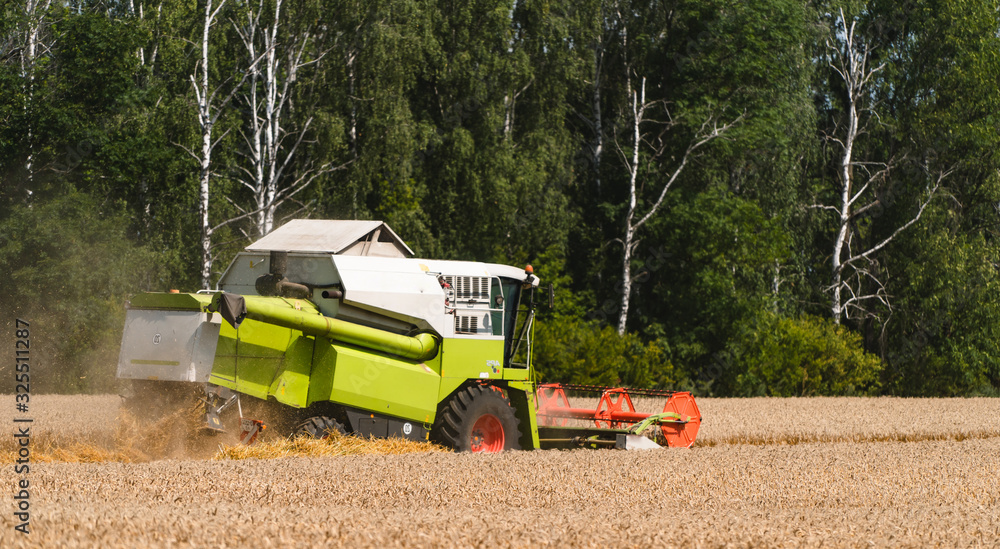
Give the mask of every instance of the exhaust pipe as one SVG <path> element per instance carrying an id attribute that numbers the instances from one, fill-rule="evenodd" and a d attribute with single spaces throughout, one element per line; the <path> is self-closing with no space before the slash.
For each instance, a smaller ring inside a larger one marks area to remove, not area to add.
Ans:
<path id="1" fill-rule="evenodd" d="M 255 289 L 260 296 L 278 296 L 305 299 L 310 298 L 312 293 L 308 286 L 288 281 L 285 275 L 287 268 L 287 251 L 271 251 L 269 259 L 270 272 L 259 277 L 255 282 Z"/>

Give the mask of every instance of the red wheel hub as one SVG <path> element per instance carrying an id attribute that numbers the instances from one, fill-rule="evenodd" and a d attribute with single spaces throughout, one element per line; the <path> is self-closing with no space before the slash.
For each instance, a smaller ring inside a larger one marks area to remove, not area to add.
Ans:
<path id="1" fill-rule="evenodd" d="M 502 451 L 505 445 L 505 436 L 503 427 L 499 419 L 495 416 L 491 414 L 485 414 L 477 419 L 472 429 L 470 448 L 472 452 L 498 452 Z"/>

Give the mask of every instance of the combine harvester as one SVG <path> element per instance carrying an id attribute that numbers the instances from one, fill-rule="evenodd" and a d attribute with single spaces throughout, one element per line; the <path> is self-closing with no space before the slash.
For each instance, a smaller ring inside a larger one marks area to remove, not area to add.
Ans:
<path id="1" fill-rule="evenodd" d="M 239 428 L 241 440 L 251 444 L 265 426 L 262 420 L 243 416 L 245 410 L 275 407 L 296 419 L 285 430 L 320 438 L 333 431 L 369 436 L 435 441 L 460 451 L 491 452 L 513 449 L 596 447 L 636 448 L 689 447 L 694 441 L 702 418 L 690 393 L 556 384 L 536 385 L 531 359 L 532 333 L 540 281 L 530 269 L 476 262 L 415 259 L 402 241 L 382 222 L 297 220 L 279 228 L 238 254 L 221 278 L 216 291 L 203 293 L 143 293 L 130 299 L 116 377 L 131 382 L 133 404 L 146 409 L 181 405 L 194 393 L 205 403 L 205 427 L 214 431 Z M 637 413 L 631 396 L 657 396 L 667 400 L 662 414 Z M 598 401 L 594 409 L 573 407 L 567 393 L 589 393 Z M 552 286 L 545 297 L 552 306 Z"/>

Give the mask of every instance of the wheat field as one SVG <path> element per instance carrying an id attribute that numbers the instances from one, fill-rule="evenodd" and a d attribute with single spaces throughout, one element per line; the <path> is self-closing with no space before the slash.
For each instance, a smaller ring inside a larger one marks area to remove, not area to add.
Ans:
<path id="1" fill-rule="evenodd" d="M 115 397 L 33 397 L 38 452 L 52 461 L 31 465 L 31 535 L 14 532 L 14 476 L 9 438 L 0 448 L 6 454 L 0 478 L 8 490 L 9 511 L 0 513 L 0 547 L 400 546 L 423 547 L 625 546 L 728 547 L 1000 547 L 1000 399 L 699 399 L 704 422 L 695 448 L 630 452 L 610 450 L 530 451 L 491 455 L 456 454 L 425 445 L 367 443 L 351 449 L 339 436 L 336 449 L 298 448 L 275 439 L 253 451 L 217 444 L 186 456 L 137 434 L 122 424 Z"/>

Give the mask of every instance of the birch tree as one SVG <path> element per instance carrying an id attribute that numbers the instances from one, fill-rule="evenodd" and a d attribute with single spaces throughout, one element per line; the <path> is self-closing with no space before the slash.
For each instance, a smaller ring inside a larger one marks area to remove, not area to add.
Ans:
<path id="1" fill-rule="evenodd" d="M 298 170 L 292 173 L 293 164 L 313 122 L 313 117 L 309 116 L 298 129 L 291 127 L 291 97 L 302 68 L 319 62 L 322 54 L 313 59 L 307 59 L 310 33 L 304 30 L 300 35 L 281 31 L 283 0 L 276 0 L 270 21 L 262 25 L 261 18 L 265 11 L 265 2 L 261 0 L 256 7 L 247 10 L 245 23 L 235 26 L 246 50 L 249 67 L 243 98 L 247 108 L 246 127 L 243 137 L 247 145 L 248 167 L 239 167 L 243 174 L 241 184 L 252 192 L 255 207 L 242 210 L 254 218 L 257 235 L 266 235 L 273 229 L 276 211 L 285 202 L 306 188 L 322 175 L 339 168 L 331 163 L 316 165 L 311 159 L 300 165 Z"/>
<path id="2" fill-rule="evenodd" d="M 191 77 L 197 103 L 199 125 L 201 130 L 201 154 L 194 157 L 199 161 L 199 219 L 201 234 L 200 240 L 202 253 L 201 272 L 201 284 L 203 289 L 209 289 L 211 280 L 212 257 L 211 252 L 211 240 L 213 229 L 209 222 L 209 212 L 211 165 L 211 154 L 218 141 L 213 141 L 213 129 L 222 111 L 220 107 L 212 107 L 216 92 L 210 92 L 209 83 L 209 70 L 210 66 L 209 47 L 210 30 L 217 15 L 224 5 L 226 0 L 221 0 L 213 11 L 213 0 L 206 0 L 201 45 L 201 59 Z"/>
<path id="3" fill-rule="evenodd" d="M 213 10 L 213 0 L 206 0 L 200 47 L 200 57 L 190 78 L 194 89 L 200 133 L 201 148 L 198 153 L 185 149 L 199 164 L 199 216 L 201 255 L 201 284 L 203 289 L 210 289 L 213 259 L 212 252 L 212 234 L 223 226 L 246 217 L 245 215 L 228 219 L 214 226 L 210 222 L 209 212 L 210 202 L 210 180 L 212 176 L 212 153 L 223 136 L 213 139 L 213 132 L 217 121 L 246 79 L 246 71 L 240 82 L 233 86 L 227 95 L 218 100 L 219 93 L 225 86 L 225 82 L 214 89 L 210 88 L 209 79 L 211 58 L 209 54 L 210 30 L 227 0 L 221 0 Z M 254 67 L 256 63 L 251 63 L 250 70 Z"/>
<path id="4" fill-rule="evenodd" d="M 601 194 L 601 165 L 604 149 L 604 127 L 602 109 L 602 96 L 601 91 L 604 84 L 602 77 L 604 67 L 605 49 L 605 42 L 611 33 L 606 27 L 613 23 L 613 18 L 608 17 L 604 9 L 604 2 L 597 2 L 592 18 L 585 18 L 584 29 L 592 34 L 592 69 L 590 82 L 587 82 L 590 94 L 589 101 L 590 113 L 589 117 L 578 111 L 577 115 L 591 131 L 592 137 L 589 141 L 587 150 L 594 179 L 596 193 L 599 198 Z"/>
<path id="5" fill-rule="evenodd" d="M 143 2 L 136 3 L 135 0 L 128 0 L 127 7 L 129 16 L 141 21 L 145 21 L 145 8 Z M 149 66 L 155 66 L 156 59 L 158 55 L 160 39 L 158 33 L 154 33 L 153 44 L 149 46 L 150 52 L 148 62 Z M 140 65 L 147 65 L 147 46 L 138 47 L 136 54 L 139 60 Z M 155 19 L 157 23 L 161 20 L 162 14 L 163 2 L 160 0 L 155 9 Z"/>
<path id="6" fill-rule="evenodd" d="M 631 100 L 631 156 L 627 155 L 619 146 L 619 151 L 624 158 L 629 179 L 628 194 L 628 204 L 623 237 L 614 241 L 621 244 L 623 249 L 621 299 L 618 328 L 619 335 L 625 334 L 632 287 L 636 277 L 632 272 L 632 260 L 640 240 L 637 236 L 639 229 L 658 214 L 668 192 L 698 150 L 714 140 L 721 137 L 736 124 L 742 120 L 742 115 L 727 123 L 720 123 L 714 115 L 704 120 L 689 142 L 679 161 L 666 176 L 666 181 L 655 200 L 644 214 L 639 211 L 641 188 L 639 181 L 640 172 L 649 172 L 643 169 L 640 151 L 644 148 L 649 148 L 647 164 L 651 164 L 663 154 L 666 147 L 663 136 L 675 123 L 663 100 L 646 102 L 646 79 L 642 78 L 638 90 L 632 88 L 630 78 L 628 82 L 628 89 Z M 660 106 L 666 115 L 666 120 L 652 120 L 647 115 L 651 110 Z M 660 131 L 650 134 L 643 132 L 643 126 L 654 123 L 660 127 Z"/>
<path id="7" fill-rule="evenodd" d="M 593 132 L 593 138 L 590 149 L 592 161 L 592 167 L 595 179 L 595 186 L 598 197 L 601 193 L 601 163 L 604 146 L 604 133 L 601 106 L 601 89 L 602 83 L 601 78 L 604 56 L 603 33 L 595 40 L 593 58 L 593 74 L 591 86 L 591 103 L 592 117 L 590 121 Z"/>
<path id="8" fill-rule="evenodd" d="M 32 183 L 35 168 L 34 145 L 35 135 L 33 123 L 34 92 L 37 60 L 40 55 L 44 54 L 47 48 L 41 39 L 42 32 L 46 23 L 46 16 L 51 5 L 51 0 L 27 0 L 25 4 L 24 17 L 25 24 L 23 32 L 24 39 L 20 57 L 20 68 L 24 98 L 24 116 L 27 123 L 26 132 L 27 148 L 28 152 L 25 167 L 28 183 Z"/>
<path id="9" fill-rule="evenodd" d="M 839 178 L 836 204 L 819 204 L 812 207 L 832 211 L 838 216 L 831 258 L 832 280 L 829 289 L 832 294 L 831 313 L 834 323 L 840 323 L 843 318 L 849 318 L 852 310 L 867 314 L 874 314 L 865 305 L 873 300 L 891 309 L 888 295 L 876 269 L 875 254 L 892 242 L 897 236 L 917 222 L 951 170 L 943 170 L 933 174 L 926 163 L 923 170 L 927 175 L 926 189 L 915 214 L 907 221 L 896 227 L 888 236 L 867 247 L 855 244 L 858 221 L 875 209 L 884 207 L 887 191 L 883 188 L 897 160 L 874 161 L 855 158 L 859 138 L 868 132 L 869 125 L 877 121 L 876 104 L 872 91 L 873 80 L 886 64 L 872 66 L 870 46 L 856 34 L 856 21 L 847 22 L 842 9 L 834 35 L 827 43 L 828 65 L 844 83 L 846 98 L 844 127 L 827 138 L 840 148 L 838 171 Z"/>
<path id="10" fill-rule="evenodd" d="M 644 225 L 658 214 L 669 191 L 697 151 L 712 141 L 721 137 L 743 119 L 743 114 L 728 123 L 720 123 L 715 115 L 707 116 L 694 133 L 676 165 L 664 174 L 666 180 L 652 204 L 644 214 L 639 211 L 640 201 L 645 202 L 640 195 L 645 185 L 640 185 L 639 178 L 641 173 L 655 173 L 653 167 L 668 147 L 664 136 L 679 123 L 672 117 L 667 100 L 646 100 L 646 77 L 641 77 L 638 90 L 633 85 L 633 69 L 628 60 L 628 26 L 620 8 L 616 5 L 616 16 L 621 26 L 622 48 L 624 59 L 626 94 L 630 101 L 630 115 L 627 119 L 631 132 L 631 154 L 626 154 L 616 139 L 615 143 L 623 159 L 628 177 L 628 205 L 622 238 L 613 240 L 621 245 L 623 250 L 622 267 L 621 298 L 617 330 L 620 336 L 625 333 L 633 283 L 637 277 L 632 274 L 632 260 L 639 242 L 638 232 Z M 653 111 L 662 111 L 665 118 L 657 120 L 652 117 Z M 643 131 L 646 126 L 656 127 L 656 131 Z M 642 149 L 647 150 L 643 161 Z"/>

